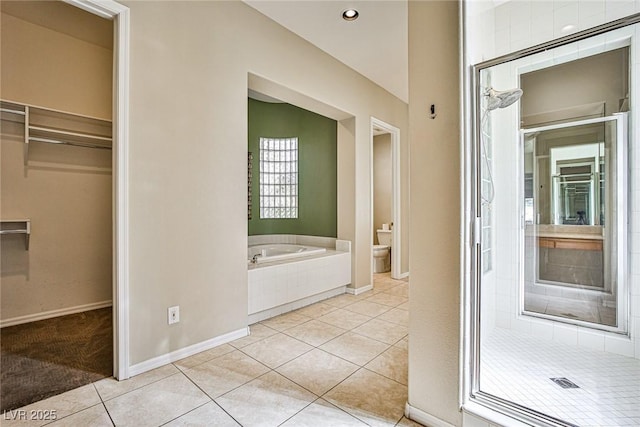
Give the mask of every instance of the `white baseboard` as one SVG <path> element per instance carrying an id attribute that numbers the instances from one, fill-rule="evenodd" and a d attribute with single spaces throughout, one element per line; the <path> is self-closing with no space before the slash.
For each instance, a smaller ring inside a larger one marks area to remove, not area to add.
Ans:
<path id="1" fill-rule="evenodd" d="M 130 377 L 140 374 L 176 361 L 210 349 L 249 335 L 249 328 L 245 327 L 213 338 L 172 352 L 146 360 L 146 361 L 130 366 L 128 370 Z"/>
<path id="2" fill-rule="evenodd" d="M 112 306 L 112 300 L 87 304 L 49 311 L 0 320 L 0 328 L 38 321 L 61 316 L 109 307 Z"/>
<path id="3" fill-rule="evenodd" d="M 373 285 L 367 285 L 367 286 L 356 288 L 351 288 L 347 287 L 346 289 L 346 293 L 354 295 L 358 295 L 373 289 Z"/>
<path id="4" fill-rule="evenodd" d="M 403 272 L 405 273 L 401 273 L 398 279 L 403 279 L 407 277 L 409 277 L 409 272 Z"/>
<path id="5" fill-rule="evenodd" d="M 454 425 L 447 422 L 425 412 L 412 406 L 407 402 L 405 406 L 405 416 L 410 419 L 424 425 L 428 427 L 455 427 Z"/>

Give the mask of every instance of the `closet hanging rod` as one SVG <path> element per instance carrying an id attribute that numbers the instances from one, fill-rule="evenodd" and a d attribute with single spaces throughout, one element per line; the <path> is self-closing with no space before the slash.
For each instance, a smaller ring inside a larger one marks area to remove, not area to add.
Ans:
<path id="1" fill-rule="evenodd" d="M 38 126 L 29 126 L 29 129 L 32 130 L 40 131 L 62 135 L 70 136 L 74 136 L 92 139 L 106 141 L 111 142 L 113 138 L 89 134 L 85 133 L 81 133 L 61 130 L 53 128 L 44 127 Z"/>
<path id="2" fill-rule="evenodd" d="M 47 143 L 63 145 L 68 145 L 82 147 L 87 148 L 91 148 L 106 149 L 110 150 L 112 147 L 106 146 L 93 144 L 89 144 L 74 142 L 57 140 L 53 139 L 36 137 L 29 137 L 29 141 Z"/>
<path id="3" fill-rule="evenodd" d="M 0 112 L 7 113 L 22 115 L 26 115 L 25 111 L 15 110 L 10 109 L 6 108 L 0 108 Z"/>

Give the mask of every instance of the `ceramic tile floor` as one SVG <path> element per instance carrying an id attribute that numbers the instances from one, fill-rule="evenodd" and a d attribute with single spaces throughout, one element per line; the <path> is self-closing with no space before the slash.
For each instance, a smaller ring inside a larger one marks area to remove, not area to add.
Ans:
<path id="1" fill-rule="evenodd" d="M 640 426 L 640 360 L 600 351 L 590 350 L 532 337 L 497 328 L 482 344 L 481 390 L 566 421 L 581 426 Z M 549 378 L 567 378 L 581 388 L 564 389 L 552 382 Z"/>
<path id="2" fill-rule="evenodd" d="M 251 335 L 120 382 L 108 378 L 3 415 L 2 426 L 192 426 L 418 426 L 402 416 L 407 399 L 408 281 L 392 280 L 388 274 L 381 274 L 374 277 L 374 289 L 357 296 L 344 294 L 250 326 Z M 44 416 L 54 410 L 57 420 L 19 420 L 11 418 L 32 418 L 33 414 Z"/>

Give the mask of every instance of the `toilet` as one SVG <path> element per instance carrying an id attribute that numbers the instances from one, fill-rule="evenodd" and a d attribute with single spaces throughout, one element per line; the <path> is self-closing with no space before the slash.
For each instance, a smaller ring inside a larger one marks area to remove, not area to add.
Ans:
<path id="1" fill-rule="evenodd" d="M 373 273 L 382 273 L 390 271 L 391 267 L 390 256 L 392 234 L 392 230 L 387 230 L 377 229 L 377 235 L 379 244 L 373 246 Z"/>

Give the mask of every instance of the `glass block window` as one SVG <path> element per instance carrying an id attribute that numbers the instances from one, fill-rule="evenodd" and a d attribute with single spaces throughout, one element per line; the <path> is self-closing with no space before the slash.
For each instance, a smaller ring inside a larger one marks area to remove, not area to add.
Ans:
<path id="1" fill-rule="evenodd" d="M 260 219 L 279 218 L 298 218 L 298 138 L 260 138 Z"/>

